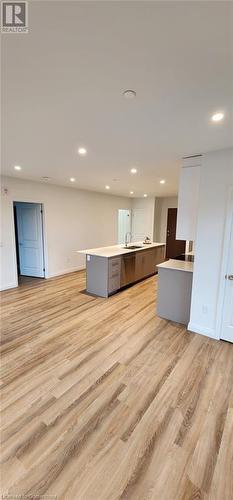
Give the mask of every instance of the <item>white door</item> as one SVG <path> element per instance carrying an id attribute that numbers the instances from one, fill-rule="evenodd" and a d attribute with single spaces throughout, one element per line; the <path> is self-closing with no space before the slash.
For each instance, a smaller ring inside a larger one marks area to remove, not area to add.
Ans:
<path id="1" fill-rule="evenodd" d="M 125 236 L 127 232 L 131 232 L 131 210 L 119 209 L 118 212 L 118 244 L 122 244 L 125 243 Z"/>
<path id="2" fill-rule="evenodd" d="M 146 236 L 148 236 L 145 232 L 146 223 L 145 218 L 145 210 L 142 208 L 137 208 L 132 210 L 132 225 L 133 241 L 135 242 L 139 242 L 144 240 Z"/>
<path id="3" fill-rule="evenodd" d="M 233 197 L 231 206 L 232 208 L 231 220 L 230 233 L 230 240 L 228 249 L 228 253 L 227 272 L 226 277 L 224 298 L 223 315 L 222 326 L 221 339 L 223 339 L 233 343 Z"/>
<path id="4" fill-rule="evenodd" d="M 22 203 L 19 202 L 15 203 L 17 224 L 18 244 L 18 249 L 20 273 L 22 275 L 36 277 L 44 277 L 44 261 L 43 238 L 42 207 L 42 205 L 37 203 Z"/>

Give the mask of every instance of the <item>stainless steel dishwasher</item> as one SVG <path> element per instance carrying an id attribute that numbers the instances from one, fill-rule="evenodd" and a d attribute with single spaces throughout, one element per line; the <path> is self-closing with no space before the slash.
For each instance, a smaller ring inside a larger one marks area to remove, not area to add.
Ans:
<path id="1" fill-rule="evenodd" d="M 121 277 L 120 286 L 122 287 L 134 282 L 135 280 L 135 272 L 136 258 L 136 254 L 134 251 L 133 253 L 129 253 L 124 255 L 122 255 L 121 270 Z"/>

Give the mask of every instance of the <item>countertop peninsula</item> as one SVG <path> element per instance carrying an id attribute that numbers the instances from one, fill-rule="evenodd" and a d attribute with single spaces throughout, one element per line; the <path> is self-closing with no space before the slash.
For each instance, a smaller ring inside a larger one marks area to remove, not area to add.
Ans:
<path id="1" fill-rule="evenodd" d="M 177 260 L 175 259 L 170 259 L 157 265 L 158 268 L 164 269 L 168 269 L 178 271 L 182 271 L 193 272 L 193 262 Z"/>
<path id="2" fill-rule="evenodd" d="M 124 244 L 105 247 L 94 248 L 90 249 L 83 250 L 79 250 L 76 252 L 83 254 L 109 258 L 114 257 L 115 257 L 129 253 L 135 252 L 139 252 L 143 250 L 153 248 L 160 247 L 165 245 L 165 243 L 162 243 L 152 242 L 148 244 L 144 244 L 143 242 L 132 242 L 128 244 L 128 248 L 124 248 Z M 131 244 L 132 245 L 137 246 L 139 247 L 134 249 L 130 248 Z"/>

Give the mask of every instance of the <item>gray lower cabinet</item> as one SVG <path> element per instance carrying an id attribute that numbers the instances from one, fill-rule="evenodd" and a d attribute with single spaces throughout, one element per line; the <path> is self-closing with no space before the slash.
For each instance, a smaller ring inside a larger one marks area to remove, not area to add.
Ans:
<path id="1" fill-rule="evenodd" d="M 107 297 L 112 293 L 120 289 L 121 275 L 121 256 L 117 257 L 109 258 L 98 256 L 90 255 L 86 255 L 86 288 L 89 293 L 103 297 Z"/>
<path id="2" fill-rule="evenodd" d="M 188 325 L 190 316 L 192 285 L 193 273 L 181 270 L 168 269 L 164 268 L 159 268 L 159 272 L 157 304 L 157 313 L 160 317 L 180 323 Z"/>
<path id="3" fill-rule="evenodd" d="M 88 255 L 86 257 L 87 290 L 89 293 L 103 297 L 107 297 L 121 288 L 153 274 L 155 273 L 157 264 L 164 261 L 164 255 L 165 247 L 163 246 L 125 254 L 115 257 L 108 258 L 100 256 Z"/>
<path id="4" fill-rule="evenodd" d="M 114 258 L 107 259 L 109 260 L 108 267 L 108 294 L 112 293 L 120 288 L 121 268 L 121 257 L 118 257 Z"/>

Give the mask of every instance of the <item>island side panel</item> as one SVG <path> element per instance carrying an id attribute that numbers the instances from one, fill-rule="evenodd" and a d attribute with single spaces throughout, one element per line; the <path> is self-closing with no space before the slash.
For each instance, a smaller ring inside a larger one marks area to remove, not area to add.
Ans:
<path id="1" fill-rule="evenodd" d="M 87 292 L 96 295 L 103 297 L 108 297 L 108 257 L 103 257 L 86 254 L 86 286 Z"/>

